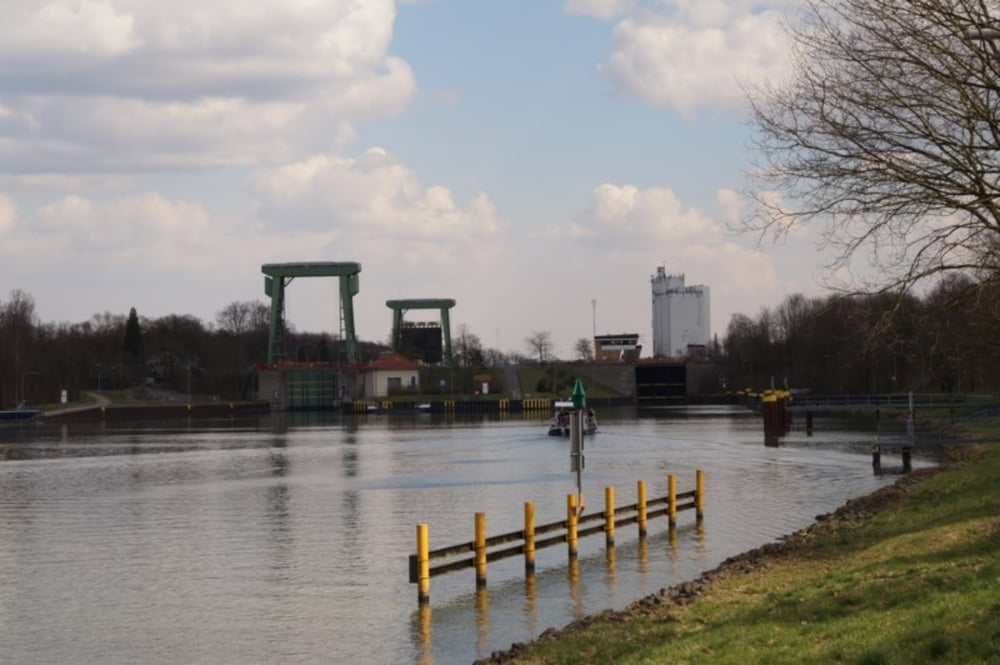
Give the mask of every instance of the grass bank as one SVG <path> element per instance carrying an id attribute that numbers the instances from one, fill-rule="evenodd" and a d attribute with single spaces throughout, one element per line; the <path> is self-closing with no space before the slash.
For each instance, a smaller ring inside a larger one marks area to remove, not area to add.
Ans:
<path id="1" fill-rule="evenodd" d="M 847 663 L 861 665 L 933 663 L 1000 664 L 1000 445 L 965 451 L 964 460 L 943 470 L 917 474 L 867 497 L 856 499 L 814 525 L 781 541 L 734 558 L 696 580 L 643 599 L 625 610 L 598 615 L 484 661 L 514 665 L 653 664 Z M 992 424 L 990 435 L 1000 434 L 1000 424 Z"/>

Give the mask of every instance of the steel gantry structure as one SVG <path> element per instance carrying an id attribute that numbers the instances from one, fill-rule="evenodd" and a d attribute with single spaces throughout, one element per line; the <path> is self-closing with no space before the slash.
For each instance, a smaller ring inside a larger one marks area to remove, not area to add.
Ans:
<path id="1" fill-rule="evenodd" d="M 444 361 L 450 364 L 452 360 L 452 353 L 450 331 L 450 316 L 449 311 L 457 302 L 453 299 L 400 299 L 386 301 L 386 306 L 393 310 L 392 347 L 394 351 L 399 351 L 401 347 L 401 332 L 403 315 L 405 311 L 415 309 L 436 309 L 440 310 L 442 333 L 444 345 Z"/>
<path id="2" fill-rule="evenodd" d="M 298 262 L 265 264 L 260 268 L 265 276 L 265 294 L 271 298 L 269 329 L 268 363 L 272 364 L 285 356 L 284 343 L 285 324 L 284 317 L 285 289 L 296 277 L 339 277 L 339 299 L 340 337 L 344 340 L 347 361 L 352 363 L 357 362 L 357 347 L 354 321 L 353 298 L 359 291 L 359 274 L 362 268 L 358 262 Z"/>

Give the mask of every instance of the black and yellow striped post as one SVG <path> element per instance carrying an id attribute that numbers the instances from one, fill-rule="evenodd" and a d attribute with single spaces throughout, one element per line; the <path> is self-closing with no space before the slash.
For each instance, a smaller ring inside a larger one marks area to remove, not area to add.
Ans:
<path id="1" fill-rule="evenodd" d="M 646 490 L 646 484 L 644 480 L 639 480 L 637 483 L 637 521 L 639 537 L 644 539 L 647 534 L 647 513 Z"/>
<path id="2" fill-rule="evenodd" d="M 701 521 L 704 516 L 704 471 L 700 469 L 696 471 L 696 487 L 695 500 L 696 520 Z"/>
<path id="3" fill-rule="evenodd" d="M 475 527 L 474 546 L 475 554 L 474 559 L 476 574 L 476 587 L 482 587 L 486 585 L 487 569 L 486 534 L 486 520 L 485 513 L 477 512 L 475 515 Z"/>
<path id="4" fill-rule="evenodd" d="M 429 565 L 429 543 L 428 526 L 425 522 L 417 525 L 416 529 L 417 551 L 417 571 L 418 593 L 418 605 L 426 605 L 429 603 L 430 578 Z"/>
<path id="5" fill-rule="evenodd" d="M 668 524 L 671 529 L 676 527 L 677 519 L 676 478 L 674 474 L 669 474 L 667 479 L 668 491 L 667 495 L 668 501 Z"/>
<path id="6" fill-rule="evenodd" d="M 524 505 L 524 545 L 525 573 L 530 576 L 535 574 L 535 509 L 534 504 L 527 501 Z"/>
<path id="7" fill-rule="evenodd" d="M 566 524 L 567 530 L 566 535 L 566 539 L 568 551 L 568 558 L 572 561 L 577 559 L 578 549 L 577 521 L 578 521 L 576 496 L 573 494 L 567 494 L 567 519 Z"/>
<path id="8" fill-rule="evenodd" d="M 614 547 L 615 541 L 615 491 L 613 486 L 606 486 L 605 491 L 605 509 L 604 513 L 605 519 L 605 524 L 606 546 L 610 547 Z"/>

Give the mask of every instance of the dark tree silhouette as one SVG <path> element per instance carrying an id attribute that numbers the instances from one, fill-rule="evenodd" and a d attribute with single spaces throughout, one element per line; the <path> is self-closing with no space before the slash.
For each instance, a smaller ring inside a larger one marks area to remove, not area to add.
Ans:
<path id="1" fill-rule="evenodd" d="M 135 307 L 131 307 L 125 326 L 125 333 L 123 347 L 130 360 L 134 362 L 142 361 L 144 357 L 144 351 L 142 333 L 139 321 Z"/>

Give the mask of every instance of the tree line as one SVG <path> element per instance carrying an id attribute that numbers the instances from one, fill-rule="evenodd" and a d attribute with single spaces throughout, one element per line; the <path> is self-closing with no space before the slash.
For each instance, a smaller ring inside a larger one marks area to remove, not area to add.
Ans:
<path id="1" fill-rule="evenodd" d="M 721 342 L 710 345 L 709 361 L 717 364 L 724 379 L 719 391 L 775 387 L 808 388 L 818 393 L 921 392 L 983 392 L 1000 390 L 1000 285 L 993 282 L 976 283 L 969 277 L 952 273 L 921 298 L 905 293 L 811 297 L 793 294 L 773 308 L 764 308 L 754 317 L 738 313 L 731 318 Z M 140 317 L 134 307 L 127 316 L 104 312 L 82 323 L 40 323 L 33 298 L 22 290 L 14 290 L 0 308 L 0 405 L 53 403 L 64 389 L 73 401 L 85 390 L 118 390 L 141 387 L 229 399 L 244 398 L 250 368 L 267 357 L 269 307 L 261 302 L 234 302 L 221 309 L 211 325 L 189 315 L 170 315 L 157 318 Z M 508 362 L 559 362 L 552 352 L 551 334 L 537 330 L 524 340 L 528 355 L 488 348 L 463 324 L 452 341 L 455 366 L 467 369 L 498 367 Z M 290 361 L 346 364 L 340 341 L 325 334 L 292 331 L 286 334 Z M 369 362 L 390 349 L 385 343 L 359 341 L 359 360 Z M 591 361 L 590 347 L 578 344 L 577 361 Z"/>
<path id="2" fill-rule="evenodd" d="M 37 316 L 34 298 L 24 290 L 14 289 L 6 300 L 0 300 L 0 407 L 57 402 L 65 389 L 70 400 L 77 400 L 82 391 L 120 390 L 138 388 L 228 399 L 245 398 L 251 368 L 267 359 L 270 307 L 260 301 L 235 301 L 222 308 L 210 324 L 190 315 L 173 314 L 156 318 L 143 317 L 133 307 L 127 315 L 103 312 L 82 323 L 42 323 Z M 323 333 L 299 332 L 289 325 L 285 337 L 287 360 L 305 363 L 347 363 L 344 345 L 334 336 Z M 518 354 L 484 347 L 480 339 L 461 324 L 453 341 L 454 363 L 463 368 L 492 367 L 524 358 Z M 357 341 L 358 361 L 369 362 L 390 350 L 389 344 L 376 341 Z"/>
<path id="3" fill-rule="evenodd" d="M 897 293 L 850 295 L 837 294 L 814 298 L 793 294 L 773 309 L 765 308 L 754 318 L 739 313 L 731 319 L 723 339 L 721 363 L 730 389 L 779 387 L 808 388 L 820 393 L 925 392 L 986 392 L 1000 389 L 1000 342 L 996 334 L 1000 320 L 1000 286 L 994 283 L 974 284 L 969 277 L 953 274 L 945 278 L 923 297 Z"/>
<path id="4" fill-rule="evenodd" d="M 15 289 L 0 306 L 0 405 L 7 407 L 20 403 L 37 404 L 58 402 L 63 389 L 73 401 L 85 390 L 118 390 L 140 387 L 232 399 L 242 398 L 251 367 L 267 359 L 269 308 L 264 302 L 232 302 L 219 311 L 213 323 L 206 323 L 194 316 L 174 314 L 156 318 L 141 317 L 133 307 L 127 316 L 104 311 L 81 323 L 41 323 L 36 315 L 34 298 L 23 290 Z M 289 331 L 286 338 L 292 359 L 307 362 L 335 362 L 337 343 L 327 335 Z M 358 346 L 362 360 L 371 360 L 388 347 L 379 343 L 361 342 Z"/>

